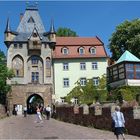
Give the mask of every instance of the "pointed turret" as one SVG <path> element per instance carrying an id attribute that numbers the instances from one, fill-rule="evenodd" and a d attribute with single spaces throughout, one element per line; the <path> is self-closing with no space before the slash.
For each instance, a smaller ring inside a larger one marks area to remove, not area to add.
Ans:
<path id="1" fill-rule="evenodd" d="M 53 18 L 51 21 L 50 33 L 54 34 L 55 33 L 56 34 L 54 26 Z"/>
<path id="2" fill-rule="evenodd" d="M 54 26 L 54 24 L 53 20 L 51 20 L 51 24 L 49 34 L 50 47 L 53 49 L 55 48 L 56 40 L 56 34 Z"/>
<path id="3" fill-rule="evenodd" d="M 10 22 L 8 17 L 5 31 L 4 33 L 5 35 L 5 41 L 4 41 L 7 46 L 9 46 L 11 41 L 12 41 L 17 34 L 16 32 L 12 31 L 10 27 Z"/>
<path id="4" fill-rule="evenodd" d="M 6 28 L 4 33 L 7 33 L 11 31 L 10 26 L 9 17 L 7 20 Z"/>
<path id="5" fill-rule="evenodd" d="M 10 43 L 12 36 L 10 26 L 9 18 L 8 17 L 7 22 L 5 32 L 4 31 L 5 37 L 5 41 L 4 41 L 7 46 L 7 48 L 10 44 Z"/>

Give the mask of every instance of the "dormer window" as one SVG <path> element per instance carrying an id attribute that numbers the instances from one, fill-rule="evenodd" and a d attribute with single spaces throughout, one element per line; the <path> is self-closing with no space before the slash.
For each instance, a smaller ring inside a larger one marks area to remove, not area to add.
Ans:
<path id="1" fill-rule="evenodd" d="M 28 23 L 35 23 L 34 19 L 32 18 L 34 17 L 30 17 L 28 21 Z"/>
<path id="2" fill-rule="evenodd" d="M 79 48 L 79 53 L 80 55 L 84 54 L 84 48 L 82 47 Z"/>
<path id="3" fill-rule="evenodd" d="M 33 37 L 37 37 L 37 33 L 33 33 Z"/>
<path id="4" fill-rule="evenodd" d="M 68 48 L 63 48 L 62 51 L 63 54 L 68 54 Z"/>
<path id="5" fill-rule="evenodd" d="M 91 47 L 89 51 L 90 51 L 91 54 L 96 54 L 96 48 L 95 47 Z"/>

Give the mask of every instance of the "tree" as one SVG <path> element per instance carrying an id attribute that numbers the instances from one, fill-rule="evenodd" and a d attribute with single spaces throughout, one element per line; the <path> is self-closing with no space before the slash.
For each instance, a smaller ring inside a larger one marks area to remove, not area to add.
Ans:
<path id="1" fill-rule="evenodd" d="M 107 97 L 106 81 L 106 76 L 104 75 L 100 78 L 99 79 L 99 84 L 100 85 L 96 86 L 93 84 L 93 79 L 87 79 L 86 86 L 81 86 L 79 81 L 76 82 L 76 84 L 77 86 L 73 88 L 71 92 L 66 96 L 66 101 L 70 102 L 71 99 L 75 97 L 77 97 L 79 101 L 82 105 L 84 103 L 88 104 L 92 104 L 94 100 L 95 103 L 97 100 L 101 101 L 105 101 Z"/>
<path id="2" fill-rule="evenodd" d="M 116 27 L 116 31 L 114 32 L 109 40 L 109 44 L 108 48 L 109 46 L 111 53 L 112 51 L 112 59 L 117 60 L 118 60 L 125 50 L 127 50 L 131 52 L 133 54 L 139 58 L 140 58 L 140 19 L 134 19 L 136 20 L 128 21 L 127 20 L 122 23 Z"/>
<path id="3" fill-rule="evenodd" d="M 1 104 L 5 104 L 6 98 L 6 92 L 7 94 L 9 90 L 10 91 L 11 88 L 9 87 L 11 86 L 6 84 L 6 80 L 12 78 L 14 75 L 12 70 L 9 70 L 6 66 L 5 61 L 6 59 L 4 58 L 6 58 L 3 52 L 0 50 L 0 102 Z"/>
<path id="4" fill-rule="evenodd" d="M 66 27 L 62 28 L 64 27 L 60 27 L 57 29 L 56 36 L 67 37 L 76 37 L 77 35 L 75 31 L 74 31 L 69 28 L 64 28 Z"/>

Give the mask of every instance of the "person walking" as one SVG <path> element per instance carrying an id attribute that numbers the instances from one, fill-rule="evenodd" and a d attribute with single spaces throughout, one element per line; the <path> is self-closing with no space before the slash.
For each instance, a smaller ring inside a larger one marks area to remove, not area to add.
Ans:
<path id="1" fill-rule="evenodd" d="M 114 134 L 116 135 L 117 140 L 119 140 L 119 135 L 122 135 L 123 139 L 124 140 L 125 140 L 124 130 L 125 126 L 125 121 L 124 116 L 122 112 L 120 112 L 120 108 L 121 107 L 117 106 L 115 107 L 115 111 L 112 115 L 112 119 L 114 123 L 114 128 L 115 126 L 114 130 Z"/>
<path id="2" fill-rule="evenodd" d="M 51 111 L 51 107 L 48 105 L 46 108 L 46 119 L 49 120 L 50 119 Z"/>
<path id="3" fill-rule="evenodd" d="M 24 106 L 24 117 L 28 116 L 27 115 L 27 108 L 28 107 Z"/>
<path id="4" fill-rule="evenodd" d="M 17 104 L 14 109 L 15 113 L 15 116 L 17 116 L 17 113 L 18 109 Z"/>
<path id="5" fill-rule="evenodd" d="M 40 109 L 38 105 L 36 108 L 37 118 L 36 122 L 43 122 L 42 119 Z"/>

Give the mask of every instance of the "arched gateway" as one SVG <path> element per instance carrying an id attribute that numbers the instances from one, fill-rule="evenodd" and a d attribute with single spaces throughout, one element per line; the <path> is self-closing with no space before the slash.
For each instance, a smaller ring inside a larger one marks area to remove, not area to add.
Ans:
<path id="1" fill-rule="evenodd" d="M 36 113 L 36 107 L 39 106 L 44 107 L 44 101 L 42 97 L 40 95 L 36 94 L 33 94 L 29 96 L 26 103 L 27 105 L 27 111 L 29 114 L 33 114 Z"/>
<path id="2" fill-rule="evenodd" d="M 37 99 L 39 101 L 35 103 L 37 103 L 40 105 L 44 106 L 51 105 L 52 103 L 52 86 L 50 85 L 45 85 L 35 84 L 37 85 L 32 84 L 30 85 L 16 85 L 12 86 L 11 94 L 10 92 L 7 97 L 8 97 L 7 103 L 10 111 L 12 111 L 13 110 L 15 105 L 19 106 L 18 107 L 18 114 L 22 114 L 23 107 L 27 105 L 28 113 L 34 113 L 34 110 L 28 110 L 33 108 L 30 107 L 35 107 L 35 104 L 33 105 L 32 103 L 33 99 Z"/>

